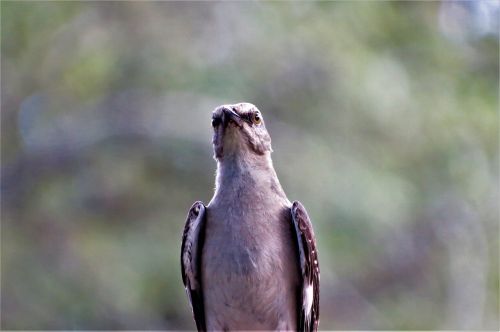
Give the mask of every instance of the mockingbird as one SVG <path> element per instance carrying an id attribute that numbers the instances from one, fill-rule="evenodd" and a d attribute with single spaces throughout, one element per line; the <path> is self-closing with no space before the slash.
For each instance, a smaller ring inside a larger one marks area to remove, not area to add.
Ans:
<path id="1" fill-rule="evenodd" d="M 181 256 L 182 277 L 191 305 L 198 330 L 288 330 L 317 331 L 319 319 L 319 269 L 316 245 L 312 226 L 305 208 L 297 201 L 291 203 L 287 198 L 279 182 L 271 160 L 271 139 L 266 129 L 262 115 L 254 105 L 246 103 L 216 107 L 212 116 L 214 156 L 217 161 L 216 186 L 214 195 L 207 207 L 201 202 L 195 202 L 188 213 L 182 239 Z"/>

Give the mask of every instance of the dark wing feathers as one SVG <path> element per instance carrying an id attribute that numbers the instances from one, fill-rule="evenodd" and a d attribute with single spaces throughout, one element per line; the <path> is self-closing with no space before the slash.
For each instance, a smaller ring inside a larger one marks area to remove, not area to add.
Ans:
<path id="1" fill-rule="evenodd" d="M 186 292 L 189 298 L 198 331 L 206 331 L 205 318 L 201 280 L 201 250 L 203 245 L 205 221 L 205 208 L 202 202 L 199 201 L 194 203 L 188 213 L 182 238 L 181 255 L 181 265 L 182 279 L 185 286 Z"/>
<path id="2" fill-rule="evenodd" d="M 319 280 L 320 276 L 318 256 L 316 246 L 316 242 L 312 226 L 306 210 L 300 202 L 296 201 L 292 204 L 291 213 L 296 232 L 299 255 L 300 268 L 302 277 L 302 286 L 299 304 L 299 322 L 298 331 L 317 331 L 319 320 Z"/>

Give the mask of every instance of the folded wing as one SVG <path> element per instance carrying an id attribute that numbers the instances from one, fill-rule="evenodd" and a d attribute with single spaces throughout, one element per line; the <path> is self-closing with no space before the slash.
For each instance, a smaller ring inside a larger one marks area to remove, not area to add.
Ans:
<path id="1" fill-rule="evenodd" d="M 299 256 L 299 260 L 302 282 L 301 296 L 299 298 L 299 331 L 317 331 L 319 320 L 319 281 L 320 275 L 318 257 L 316 246 L 316 242 L 311 222 L 306 210 L 300 202 L 296 201 L 292 203 L 291 211 L 292 219 L 294 224 L 297 240 Z"/>
<path id="2" fill-rule="evenodd" d="M 181 265 L 182 279 L 192 308 L 193 314 L 197 327 L 198 331 L 204 331 L 206 330 L 201 281 L 201 250 L 203 246 L 205 221 L 205 206 L 200 201 L 194 203 L 188 213 L 183 234 L 181 250 Z"/>

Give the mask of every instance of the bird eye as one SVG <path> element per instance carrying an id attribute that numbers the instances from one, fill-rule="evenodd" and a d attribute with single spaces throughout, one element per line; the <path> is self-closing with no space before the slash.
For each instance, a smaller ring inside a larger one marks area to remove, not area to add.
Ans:
<path id="1" fill-rule="evenodd" d="M 221 119 L 217 117 L 216 118 L 212 118 L 212 126 L 215 127 L 219 125 L 221 121 Z"/>
<path id="2" fill-rule="evenodd" d="M 260 115 L 257 111 L 255 114 L 254 112 L 252 119 L 253 123 L 257 125 L 261 124 L 262 120 L 261 116 Z"/>

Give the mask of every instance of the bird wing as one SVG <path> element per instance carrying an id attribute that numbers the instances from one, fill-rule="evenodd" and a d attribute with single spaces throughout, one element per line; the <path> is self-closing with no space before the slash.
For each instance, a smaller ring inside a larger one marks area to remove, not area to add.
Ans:
<path id="1" fill-rule="evenodd" d="M 201 283 L 201 250 L 203 246 L 205 221 L 205 207 L 202 202 L 197 201 L 192 206 L 188 213 L 187 219 L 185 225 L 182 239 L 181 254 L 181 266 L 182 278 L 192 309 L 193 314 L 198 331 L 206 331 L 205 320 L 205 316 L 203 302 L 203 297 Z"/>
<path id="2" fill-rule="evenodd" d="M 299 331 L 317 331 L 319 320 L 319 283 L 320 275 L 316 242 L 313 228 L 306 210 L 300 202 L 296 201 L 292 203 L 291 214 L 295 229 L 297 240 L 299 255 L 300 268 L 302 279 L 302 287 L 299 299 Z"/>

